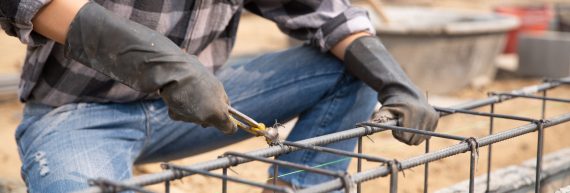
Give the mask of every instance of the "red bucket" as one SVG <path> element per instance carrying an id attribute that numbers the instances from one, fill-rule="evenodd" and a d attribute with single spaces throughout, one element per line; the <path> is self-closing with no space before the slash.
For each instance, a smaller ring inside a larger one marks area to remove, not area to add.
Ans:
<path id="1" fill-rule="evenodd" d="M 522 32 L 530 32 L 545 31 L 549 29 L 549 25 L 553 18 L 553 14 L 550 6 L 543 5 L 533 6 L 504 6 L 496 7 L 495 10 L 496 13 L 510 15 L 519 18 L 521 25 L 517 28 L 509 32 L 507 39 L 507 44 L 505 48 L 504 53 L 516 53 L 518 34 Z"/>

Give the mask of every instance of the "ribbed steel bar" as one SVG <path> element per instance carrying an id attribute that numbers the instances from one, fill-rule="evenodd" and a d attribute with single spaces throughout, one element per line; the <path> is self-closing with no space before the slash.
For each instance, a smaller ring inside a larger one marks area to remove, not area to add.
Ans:
<path id="1" fill-rule="evenodd" d="M 123 191 L 133 191 L 141 193 L 154 193 L 154 192 L 140 188 L 142 187 L 128 185 L 110 180 L 99 178 L 100 179 L 89 180 L 89 184 L 92 185 L 97 186 L 102 189 L 106 192 L 111 192 L 113 193 Z"/>
<path id="2" fill-rule="evenodd" d="M 401 127 L 378 123 L 363 123 L 359 124 L 362 125 L 380 128 L 384 129 L 389 130 L 399 131 L 412 133 L 434 137 L 436 137 L 455 140 L 462 141 L 467 139 L 467 138 L 460 136 L 452 135 L 450 134 L 438 133 L 430 131 L 423 130 L 410 128 Z"/>
<path id="3" fill-rule="evenodd" d="M 547 90 L 543 90 L 542 93 L 543 96 L 542 101 L 541 118 L 541 119 L 545 119 L 546 113 L 546 102 L 547 102 L 546 98 L 548 98 L 547 95 Z"/>
<path id="4" fill-rule="evenodd" d="M 170 189 L 171 183 L 170 185 L 170 180 L 166 180 L 164 183 L 165 187 L 165 193 L 170 193 Z M 161 168 L 164 170 L 170 169 L 168 167 L 168 165 L 163 165 L 165 164 L 161 165 Z"/>
<path id="5" fill-rule="evenodd" d="M 489 192 L 490 190 L 491 175 L 492 165 L 492 144 L 489 144 L 487 148 L 488 148 L 487 167 L 486 187 L 486 191 L 484 192 Z M 494 132 L 494 119 L 493 117 L 489 117 L 489 134 L 487 135 L 492 135 Z M 490 113 L 494 113 L 495 109 L 495 105 L 491 103 L 490 108 Z"/>
<path id="6" fill-rule="evenodd" d="M 428 189 L 429 175 L 429 162 L 426 162 L 424 165 L 424 187 L 423 191 L 424 193 L 428 193 Z M 430 140 L 428 137 L 425 142 L 425 152 L 426 154 L 430 152 Z"/>
<path id="7" fill-rule="evenodd" d="M 545 82 L 545 83 L 537 85 L 525 87 L 521 89 L 515 90 L 507 93 L 518 94 L 527 94 L 536 93 L 545 90 L 551 89 L 556 87 L 566 82 L 570 82 L 570 77 L 565 77 L 565 78 L 554 81 Z M 490 96 L 488 98 L 465 103 L 453 107 L 453 108 L 458 109 L 472 109 L 496 103 L 514 98 L 515 97 L 502 96 L 504 97 L 496 96 Z"/>
<path id="8" fill-rule="evenodd" d="M 165 184 L 165 193 L 170 193 L 170 181 L 166 181 L 164 182 Z"/>
<path id="9" fill-rule="evenodd" d="M 227 193 L 227 184 L 228 186 L 227 182 L 228 183 L 227 179 L 223 178 L 225 179 L 222 179 L 222 193 Z M 224 176 L 228 176 L 227 170 L 229 169 L 226 167 L 225 166 L 222 170 L 222 175 Z"/>
<path id="10" fill-rule="evenodd" d="M 400 169 L 400 165 L 399 162 L 398 162 L 394 160 L 394 161 L 389 162 L 387 166 L 389 168 L 390 172 L 390 188 L 389 193 L 397 193 L 398 181 L 398 173 Z"/>
<path id="11" fill-rule="evenodd" d="M 476 161 L 477 161 L 479 145 L 476 139 L 474 138 L 470 138 L 465 141 L 468 145 L 470 150 L 470 166 L 469 185 L 469 193 L 474 193 L 475 189 L 475 177 Z"/>
<path id="12" fill-rule="evenodd" d="M 375 132 L 384 131 L 384 129 L 376 128 L 378 129 L 368 129 L 361 127 L 352 129 L 308 139 L 299 141 L 296 142 L 299 143 L 309 145 L 323 145 L 344 140 L 361 136 L 371 132 Z M 178 179 L 175 177 L 182 177 L 192 175 L 192 172 L 185 173 L 181 176 L 176 176 L 174 172 L 170 170 L 152 174 L 142 175 L 124 182 L 125 184 L 142 186 L 160 183 L 166 180 L 171 180 Z M 290 147 L 282 147 L 277 145 L 266 148 L 253 151 L 247 154 L 260 157 L 269 157 L 286 153 L 298 150 L 298 148 Z M 230 160 L 227 158 L 219 158 L 214 160 L 199 163 L 186 167 L 203 170 L 212 170 L 221 168 L 231 166 Z M 100 188 L 96 187 L 92 187 L 79 192 L 92 193 L 101 192 Z M 237 164 L 245 163 L 252 160 L 238 158 Z M 396 121 L 392 121 L 385 124 L 391 124 L 395 125 Z"/>
<path id="13" fill-rule="evenodd" d="M 493 113 L 489 113 L 473 111 L 457 109 L 449 108 L 434 107 L 437 111 L 449 113 L 459 113 L 472 115 L 490 117 L 501 118 L 515 120 L 521 121 L 534 122 L 539 121 L 536 119 L 512 115 L 499 114 Z"/>
<path id="14" fill-rule="evenodd" d="M 273 172 L 272 183 L 273 185 L 277 185 L 277 180 L 279 176 L 279 171 L 278 173 L 279 167 L 277 164 L 273 164 Z M 278 160 L 278 157 L 280 156 L 274 156 L 274 160 Z M 274 191 L 273 193 L 275 193 Z"/>
<path id="15" fill-rule="evenodd" d="M 359 138 L 358 136 L 357 152 L 358 154 L 362 154 L 363 152 L 363 146 L 362 142 L 363 138 L 361 135 Z M 357 173 L 360 173 L 362 170 L 362 158 L 358 157 L 360 158 L 357 158 Z M 361 193 L 361 183 L 357 183 L 357 193 Z"/>
<path id="16" fill-rule="evenodd" d="M 545 79 L 544 82 L 554 82 L 562 84 L 570 84 L 570 79 L 566 78 L 561 78 L 563 79 Z"/>
<path id="17" fill-rule="evenodd" d="M 443 149 L 426 154 L 421 155 L 402 161 L 401 164 L 402 169 L 408 169 L 425 163 L 434 161 L 469 151 L 471 147 L 466 143 L 461 143 Z M 480 148 L 494 143 L 495 143 L 519 136 L 536 131 L 541 124 L 531 123 L 519 127 L 477 139 Z M 359 183 L 388 175 L 390 172 L 389 168 L 384 166 L 376 169 L 369 170 L 353 175 L 352 178 L 355 183 Z M 312 193 L 327 192 L 341 187 L 341 182 L 337 180 L 334 180 L 317 185 L 298 191 L 300 193 Z M 570 113 L 566 113 L 553 118 L 547 119 L 545 121 L 542 125 L 544 129 L 566 122 L 570 121 Z"/>
<path id="18" fill-rule="evenodd" d="M 372 130 L 361 127 L 325 135 L 296 142 L 307 145 L 323 145 L 347 139 L 368 135 L 375 132 L 384 131 L 384 129 L 377 128 Z M 161 172 L 137 176 L 137 177 L 124 181 L 124 184 L 136 186 L 144 186 L 163 182 L 167 180 L 173 180 L 182 176 L 178 176 L 171 170 Z M 512 91 L 509 93 L 519 94 L 534 93 L 553 88 L 564 83 L 561 82 L 570 82 L 570 77 L 569 77 L 555 81 L 546 82 L 542 84 L 533 86 L 525 87 L 521 89 Z M 513 97 L 507 97 L 491 96 L 485 99 L 477 100 L 452 107 L 455 109 L 472 109 L 508 100 Z M 270 147 L 249 152 L 247 153 L 250 155 L 264 157 L 269 157 L 297 150 L 299 148 L 294 148 L 275 146 Z M 212 170 L 230 166 L 230 161 L 226 158 L 220 158 L 218 159 L 202 162 L 188 166 L 192 168 L 204 170 Z M 101 189 L 97 187 L 92 187 L 79 192 L 92 193 L 97 193 L 101 192 Z M 396 125 L 396 121 L 385 122 L 386 125 Z M 245 159 L 239 159 L 239 163 L 244 163 L 250 161 Z M 193 174 L 191 172 L 183 174 L 185 176 Z M 442 114 L 442 116 L 449 115 L 447 114 Z"/>
<path id="19" fill-rule="evenodd" d="M 469 185 L 469 193 L 474 193 L 475 189 L 475 167 L 476 157 L 472 155 L 470 157 L 470 168 Z"/>
<path id="20" fill-rule="evenodd" d="M 543 151 L 544 147 L 543 148 L 544 140 L 544 129 L 542 125 L 539 125 L 537 129 L 538 130 L 537 137 L 538 137 L 537 142 L 537 155 L 536 159 L 535 178 L 535 192 L 536 192 L 540 193 L 541 183 L 542 162 Z"/>
<path id="21" fill-rule="evenodd" d="M 533 99 L 544 100 L 557 102 L 570 103 L 570 99 L 557 98 L 541 96 L 537 96 L 525 94 L 518 94 L 506 93 L 502 93 L 498 92 L 500 93 L 493 93 L 491 94 L 498 95 L 514 97 L 517 97 Z"/>
<path id="22" fill-rule="evenodd" d="M 353 184 L 353 182 L 350 177 L 346 171 L 334 171 L 313 167 L 308 166 L 294 163 L 280 160 L 275 160 L 263 157 L 253 156 L 244 153 L 234 152 L 225 152 L 224 155 L 231 159 L 235 164 L 236 159 L 240 157 L 243 158 L 277 165 L 294 168 L 302 170 L 319 174 L 337 177 L 342 180 L 343 184 L 343 189 L 345 189 L 345 192 L 351 192 L 351 188 Z"/>
<path id="23" fill-rule="evenodd" d="M 537 137 L 538 137 L 537 142 L 537 155 L 536 159 L 535 178 L 535 192 L 541 192 L 541 179 L 542 165 L 542 161 L 544 145 L 544 129 L 542 125 L 541 125 L 536 129 L 538 130 Z M 542 103 L 541 115 L 542 119 L 544 119 L 546 111 L 546 99 L 547 91 L 545 90 L 541 93 L 543 94 Z"/>
<path id="24" fill-rule="evenodd" d="M 176 172 L 178 176 L 184 173 L 189 172 L 202 175 L 216 178 L 220 179 L 224 179 L 230 181 L 248 185 L 257 187 L 270 190 L 287 193 L 291 193 L 293 192 L 290 188 L 271 185 L 245 180 L 238 178 L 232 177 L 225 175 L 218 174 L 196 169 L 184 167 L 166 163 L 163 164 L 168 164 L 172 171 Z"/>
<path id="25" fill-rule="evenodd" d="M 229 158 L 235 160 L 232 162 L 236 163 L 237 159 L 241 157 L 242 158 L 252 160 L 259 161 L 271 164 L 275 164 L 283 166 L 288 167 L 294 168 L 307 171 L 325 175 L 334 176 L 341 176 L 343 172 L 338 171 L 334 171 L 318 168 L 308 166 L 294 163 L 280 160 L 275 160 L 263 157 L 256 156 L 252 156 L 244 153 L 234 152 L 229 151 L 231 152 L 225 152 L 227 153 L 223 154 Z"/>
<path id="26" fill-rule="evenodd" d="M 378 162 L 385 163 L 392 161 L 390 159 L 374 156 L 345 151 L 336 149 L 323 147 L 319 146 L 313 146 L 296 143 L 294 142 L 284 141 L 283 144 L 284 145 L 305 149 L 324 152 L 339 155 L 356 158 L 360 158 L 364 159 L 368 161 Z"/>

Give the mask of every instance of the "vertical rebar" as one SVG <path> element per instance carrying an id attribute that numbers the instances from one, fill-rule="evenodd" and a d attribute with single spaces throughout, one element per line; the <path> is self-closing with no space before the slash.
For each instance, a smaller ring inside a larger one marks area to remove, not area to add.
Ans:
<path id="1" fill-rule="evenodd" d="M 388 167 L 390 168 L 391 175 L 390 173 L 390 193 L 397 193 L 398 178 L 398 174 L 399 168 L 398 163 L 397 161 L 393 161 L 388 163 Z"/>
<path id="2" fill-rule="evenodd" d="M 536 179 L 535 186 L 535 193 L 540 193 L 541 180 L 542 162 L 543 147 L 544 133 L 543 125 L 541 122 L 538 126 L 538 134 L 537 151 L 536 170 L 536 174 L 535 181 Z"/>
<path id="3" fill-rule="evenodd" d="M 469 186 L 469 193 L 474 193 L 475 180 L 476 160 L 477 162 L 479 143 L 478 145 L 478 141 L 474 138 L 473 137 L 469 138 L 465 141 L 468 145 L 470 149 L 470 167 Z"/>
<path id="4" fill-rule="evenodd" d="M 422 192 L 426 193 L 428 192 L 428 188 L 429 174 L 429 164 L 427 161 L 424 165 L 424 191 Z M 425 153 L 429 153 L 430 149 L 430 138 L 427 138 L 425 144 Z"/>
<path id="5" fill-rule="evenodd" d="M 490 190 L 491 173 L 492 165 L 492 144 L 489 144 L 488 147 L 487 167 L 486 189 L 485 193 L 486 192 L 488 193 Z M 492 116 L 490 116 L 489 121 L 489 135 L 492 135 L 494 132 L 494 117 Z M 494 107 L 495 105 L 494 103 L 490 105 L 490 113 L 494 113 L 495 109 Z"/>
<path id="6" fill-rule="evenodd" d="M 363 149 L 362 144 L 363 139 L 361 135 L 358 139 L 357 152 L 358 154 L 362 154 Z M 362 170 L 362 158 L 358 157 L 357 160 L 357 173 L 360 173 Z M 361 184 L 359 181 L 357 184 L 357 193 L 361 193 Z"/>
<path id="7" fill-rule="evenodd" d="M 545 90 L 541 93 L 543 94 L 542 104 L 541 119 L 545 119 L 546 107 L 546 102 L 547 90 Z"/>
<path id="8" fill-rule="evenodd" d="M 429 173 L 429 164 L 427 161 L 424 165 L 424 193 L 428 193 L 428 189 Z M 425 144 L 425 153 L 429 153 L 430 143 L 430 138 L 427 138 Z M 426 93 L 426 100 L 429 104 L 429 94 L 427 90 Z"/>
<path id="9" fill-rule="evenodd" d="M 536 167 L 536 174 L 535 181 L 536 179 L 535 188 L 535 193 L 540 193 L 541 181 L 542 161 L 543 150 L 544 136 L 543 122 L 541 121 L 538 126 L 537 154 Z M 546 112 L 546 100 L 547 99 L 543 98 L 542 103 L 541 119 L 543 119 L 544 120 Z M 547 92 L 545 89 L 542 93 L 544 98 L 545 97 L 547 96 Z"/>
<path id="10" fill-rule="evenodd" d="M 473 154 L 471 154 L 470 159 L 470 169 L 469 186 L 469 193 L 474 193 L 474 188 L 475 170 L 475 163 L 476 159 L 474 155 L 473 157 Z"/>
<path id="11" fill-rule="evenodd" d="M 279 175 L 278 172 L 278 166 L 277 164 L 273 164 L 273 177 L 272 181 L 273 185 L 277 185 L 277 179 Z M 274 156 L 274 159 L 277 160 L 278 158 L 278 156 Z M 276 193 L 274 190 L 273 193 Z"/>
<path id="12" fill-rule="evenodd" d="M 170 180 L 165 180 L 165 193 L 170 193 Z M 165 170 L 169 169 L 168 165 L 166 164 L 162 164 L 160 165 L 163 170 Z"/>
<path id="13" fill-rule="evenodd" d="M 227 179 L 223 178 L 225 179 L 222 179 L 222 193 L 227 193 Z M 227 170 L 229 169 L 226 167 L 225 166 L 222 170 L 223 174 L 223 176 L 227 176 L 228 174 Z"/>
<path id="14" fill-rule="evenodd" d="M 170 193 L 170 182 L 171 181 L 167 180 L 165 182 L 165 193 Z"/>

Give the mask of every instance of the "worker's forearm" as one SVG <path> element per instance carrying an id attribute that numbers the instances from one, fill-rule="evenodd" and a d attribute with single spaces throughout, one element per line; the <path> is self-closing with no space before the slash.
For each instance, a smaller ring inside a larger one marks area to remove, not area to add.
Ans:
<path id="1" fill-rule="evenodd" d="M 370 36 L 371 34 L 367 32 L 357 32 L 346 37 L 337 43 L 330 51 L 337 57 L 342 60 L 344 60 L 344 57 L 346 49 L 353 41 L 360 37 L 365 36 Z"/>
<path id="2" fill-rule="evenodd" d="M 66 36 L 70 25 L 75 16 L 83 5 L 84 5 L 89 1 L 85 0 L 53 0 L 40 10 L 32 20 L 34 31 L 61 44 L 65 43 Z"/>

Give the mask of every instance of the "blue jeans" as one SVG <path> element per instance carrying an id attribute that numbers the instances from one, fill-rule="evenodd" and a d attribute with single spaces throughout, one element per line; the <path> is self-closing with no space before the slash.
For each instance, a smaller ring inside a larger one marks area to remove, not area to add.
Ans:
<path id="1" fill-rule="evenodd" d="M 241 131 L 229 137 L 212 128 L 203 128 L 195 124 L 170 120 L 168 116 L 167 107 L 161 99 L 128 103 L 77 103 L 54 107 L 31 103 L 26 104 L 23 119 L 16 132 L 16 137 L 23 166 L 21 172 L 30 192 L 68 192 L 88 188 L 87 180 L 100 177 L 115 180 L 124 180 L 132 177 L 132 164 L 165 161 L 186 157 L 232 144 L 250 137 L 250 134 Z M 341 61 L 329 54 L 324 54 L 313 48 L 302 46 L 279 52 L 265 55 L 246 63 L 227 65 L 215 74 L 223 83 L 232 104 L 235 108 L 257 120 L 269 125 L 278 122 L 285 122 L 297 116 L 299 120 L 286 140 L 295 141 L 353 128 L 354 124 L 367 120 L 370 116 L 376 103 L 377 94 L 357 79 L 347 73 Z M 299 151 L 280 156 L 279 159 L 312 166 L 341 159 L 343 157 L 310 151 Z M 298 187 L 303 187 L 330 180 L 330 177 L 304 172 L 280 178 Z M 352 151 L 355 145 L 356 140 L 347 140 L 327 146 Z M 346 170 L 349 160 L 340 163 L 324 166 L 327 170 Z M 280 167 L 279 174 L 291 173 L 294 169 Z"/>

